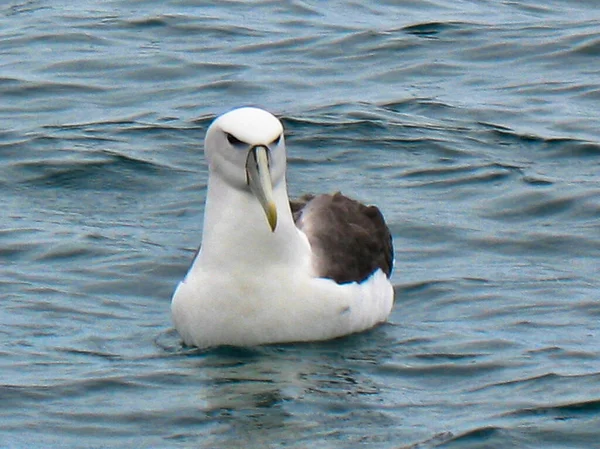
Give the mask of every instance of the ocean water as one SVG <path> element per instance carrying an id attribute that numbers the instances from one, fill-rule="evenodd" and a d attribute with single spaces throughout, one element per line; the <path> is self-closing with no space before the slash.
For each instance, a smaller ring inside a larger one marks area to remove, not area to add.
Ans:
<path id="1" fill-rule="evenodd" d="M 161 448 L 600 448 L 600 8 L 596 1 L 331 1 L 93 1 L 8 0 L 0 6 L 0 447 Z M 170 297 L 200 242 L 207 172 L 201 149 L 205 130 L 215 116 L 239 105 L 261 106 L 281 117 L 287 131 L 290 193 L 339 191 L 381 207 L 394 236 L 396 303 L 389 322 L 368 332 L 324 343 L 198 350 L 183 347 L 170 321 Z"/>

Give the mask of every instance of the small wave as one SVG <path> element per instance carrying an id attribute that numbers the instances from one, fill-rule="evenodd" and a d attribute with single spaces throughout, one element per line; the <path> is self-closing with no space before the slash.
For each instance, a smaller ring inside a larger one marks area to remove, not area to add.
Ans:
<path id="1" fill-rule="evenodd" d="M 130 27 L 136 29 L 158 28 L 167 27 L 171 26 L 174 22 L 175 17 L 171 16 L 161 15 L 162 16 L 147 17 L 137 18 L 128 20 L 123 23 L 127 24 Z"/>
<path id="2" fill-rule="evenodd" d="M 412 113 L 426 110 L 445 111 L 452 113 L 456 111 L 456 107 L 451 104 L 436 99 L 424 97 L 418 98 L 409 98 L 380 104 L 380 108 L 397 113 L 408 112 L 412 112 Z"/>
<path id="3" fill-rule="evenodd" d="M 31 186 L 79 189 L 96 189 L 101 190 L 112 189 L 123 190 L 142 189 L 151 182 L 150 178 L 158 176 L 168 168 L 154 162 L 105 150 L 74 159 L 65 158 L 50 160 L 35 159 L 13 164 L 13 168 L 26 174 L 24 183 Z"/>
<path id="4" fill-rule="evenodd" d="M 101 252 L 96 248 L 91 248 L 90 245 L 82 242 L 70 242 L 66 243 L 53 245 L 43 245 L 46 247 L 50 246 L 40 255 L 35 258 L 36 261 L 43 262 L 64 262 L 75 259 L 83 260 L 92 256 L 99 256 Z"/>
<path id="5" fill-rule="evenodd" d="M 572 51 L 578 54 L 587 56 L 596 57 L 600 55 L 600 38 L 592 38 L 586 42 L 574 48 Z"/>
<path id="6" fill-rule="evenodd" d="M 468 378 L 472 378 L 507 368 L 505 363 L 486 360 L 476 361 L 479 358 L 487 356 L 487 354 L 467 354 L 463 356 L 459 354 L 443 354 L 438 353 L 433 357 L 429 358 L 429 354 L 422 356 L 423 362 L 419 365 L 404 365 L 389 363 L 379 368 L 382 374 L 395 375 L 406 377 L 419 377 L 422 383 L 427 379 L 434 383 L 446 382 L 448 378 L 453 378 L 466 382 Z M 457 361 L 462 361 L 462 365 Z"/>
<path id="7" fill-rule="evenodd" d="M 570 139 L 551 139 L 547 141 L 547 148 L 552 156 L 563 158 L 588 158 L 592 157 L 595 158 L 600 156 L 600 144 L 592 142 L 579 141 Z"/>
<path id="8" fill-rule="evenodd" d="M 517 417 L 528 416 L 549 415 L 558 420 L 565 420 L 577 417 L 583 415 L 600 415 L 600 398 L 581 401 L 577 401 L 560 404 L 556 404 L 544 406 L 540 406 L 528 408 L 524 408 L 507 414 L 507 416 L 515 416 Z"/>
<path id="9" fill-rule="evenodd" d="M 73 31 L 63 28 L 57 33 L 52 33 L 44 32 L 51 27 L 47 27 L 43 32 L 19 35 L 5 39 L 4 44 L 14 48 L 26 46 L 32 47 L 38 45 L 47 45 L 49 41 L 55 44 L 91 45 L 98 46 L 107 45 L 108 41 L 101 37 L 83 32 Z"/>
<path id="10" fill-rule="evenodd" d="M 512 166 L 508 166 L 496 163 L 477 166 L 459 166 L 419 169 L 406 172 L 401 175 L 402 178 L 418 181 L 410 183 L 410 187 L 441 186 L 460 186 L 470 184 L 483 184 L 501 181 L 513 176 L 515 172 L 520 172 L 519 168 Z"/>
<path id="11" fill-rule="evenodd" d="M 527 189 L 523 191 L 496 199 L 490 200 L 485 209 L 488 211 L 481 214 L 487 217 L 508 222 L 515 221 L 544 219 L 560 215 L 573 218 L 595 218 L 600 212 L 600 205 L 597 201 L 597 192 L 589 192 L 568 194 L 554 190 Z M 542 185 L 552 184 L 547 182 Z"/>
<path id="12" fill-rule="evenodd" d="M 527 145 L 529 147 L 535 147 L 540 156 L 549 158 L 566 157 L 578 158 L 593 157 L 600 155 L 600 143 L 592 142 L 566 137 L 546 137 L 532 133 L 522 133 L 501 125 L 482 122 L 479 124 L 489 129 L 491 133 L 495 134 L 500 145 L 507 145 L 515 143 Z"/>
<path id="13" fill-rule="evenodd" d="M 73 82 L 69 83 L 64 82 L 42 81 L 34 81 L 18 78 L 5 78 L 0 78 L 0 95 L 13 98 L 20 97 L 28 97 L 66 95 L 93 94 L 106 92 L 105 88 L 98 86 Z"/>
<path id="14" fill-rule="evenodd" d="M 122 377 L 114 377 L 112 378 L 103 378 L 85 379 L 68 382 L 61 382 L 45 385 L 16 385 L 6 384 L 0 386 L 0 399 L 5 407 L 9 405 L 18 409 L 25 402 L 57 399 L 61 400 L 65 398 L 81 396 L 90 392 L 114 391 L 116 389 L 122 391 L 126 389 L 139 387 L 142 386 L 134 380 Z"/>
<path id="15" fill-rule="evenodd" d="M 483 426 L 461 433 L 452 436 L 440 444 L 437 444 L 433 447 L 440 448 L 472 448 L 505 447 L 510 439 L 507 434 L 506 430 L 500 427 L 494 426 Z"/>
<path id="16" fill-rule="evenodd" d="M 436 38 L 442 33 L 448 30 L 453 29 L 457 29 L 462 28 L 462 24 L 457 23 L 453 22 L 426 22 L 422 23 L 418 23 L 403 27 L 402 30 L 406 33 L 419 37 L 431 39 Z"/>
<path id="17" fill-rule="evenodd" d="M 126 158 L 115 157 L 102 161 L 95 161 L 67 163 L 63 162 L 57 163 L 46 162 L 42 163 L 34 162 L 20 164 L 20 168 L 29 171 L 43 172 L 42 174 L 29 178 L 28 184 L 35 186 L 88 189 L 123 189 L 130 190 L 133 185 L 120 175 L 120 171 L 130 169 L 144 171 L 152 167 L 152 165 L 142 161 L 134 162 Z M 139 179 L 133 182 L 139 184 Z"/>
<path id="18" fill-rule="evenodd" d="M 560 235 L 531 232 L 523 236 L 513 236 L 503 237 L 495 236 L 469 240 L 473 247 L 488 251 L 492 250 L 501 254 L 516 255 L 537 255 L 563 257 L 566 254 L 577 254 L 578 257 L 596 257 L 600 256 L 600 243 L 593 238 L 581 236 L 567 235 Z"/>

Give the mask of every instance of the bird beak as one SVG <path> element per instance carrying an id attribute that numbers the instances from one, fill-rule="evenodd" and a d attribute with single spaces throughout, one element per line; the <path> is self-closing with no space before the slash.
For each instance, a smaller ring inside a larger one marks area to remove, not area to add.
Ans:
<path id="1" fill-rule="evenodd" d="M 275 202 L 273 197 L 272 184 L 269 167 L 269 150 L 266 146 L 258 145 L 251 148 L 248 154 L 246 165 L 246 176 L 247 182 L 252 192 L 258 200 L 264 211 L 272 232 L 274 232 L 277 224 L 277 212 Z"/>

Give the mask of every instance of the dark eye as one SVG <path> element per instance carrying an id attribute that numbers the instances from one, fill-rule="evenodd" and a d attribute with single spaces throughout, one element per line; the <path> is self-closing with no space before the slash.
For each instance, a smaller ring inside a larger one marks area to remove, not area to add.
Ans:
<path id="1" fill-rule="evenodd" d="M 271 145 L 277 145 L 281 139 L 282 135 L 280 135 L 269 144 Z"/>
<path id="2" fill-rule="evenodd" d="M 232 145 L 239 145 L 244 144 L 244 142 L 240 140 L 233 135 L 229 133 L 226 133 L 226 137 L 228 142 Z"/>

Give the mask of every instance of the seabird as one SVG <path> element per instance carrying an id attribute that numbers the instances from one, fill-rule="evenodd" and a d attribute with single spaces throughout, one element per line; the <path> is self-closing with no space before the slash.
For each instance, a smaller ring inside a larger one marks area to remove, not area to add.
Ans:
<path id="1" fill-rule="evenodd" d="M 394 302 L 394 289 L 389 279 L 394 261 L 391 234 L 378 207 L 364 205 L 339 193 L 304 197 L 297 201 L 289 201 L 286 182 L 286 149 L 282 123 L 274 116 L 262 109 L 244 107 L 226 113 L 215 120 L 206 133 L 204 149 L 209 168 L 209 175 L 201 246 L 184 280 L 179 283 L 172 299 L 172 319 L 185 344 L 202 348 L 220 345 L 248 346 L 261 344 L 325 340 L 365 330 L 385 321 L 390 313 Z"/>

